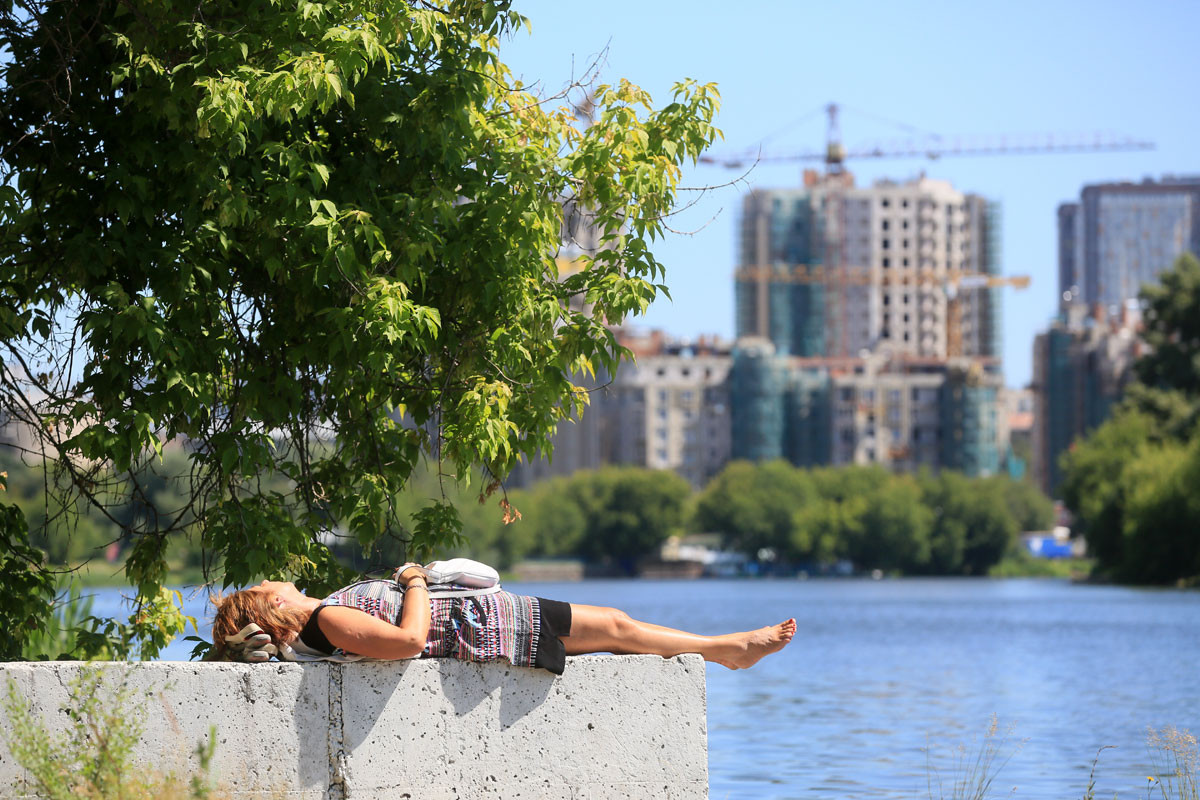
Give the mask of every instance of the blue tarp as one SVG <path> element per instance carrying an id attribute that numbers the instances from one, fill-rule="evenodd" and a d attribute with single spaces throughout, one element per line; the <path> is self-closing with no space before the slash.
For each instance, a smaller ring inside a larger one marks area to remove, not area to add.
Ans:
<path id="1" fill-rule="evenodd" d="M 1027 549 L 1034 557 L 1049 558 L 1064 558 L 1072 556 L 1072 548 L 1070 542 L 1061 542 L 1050 536 L 1044 537 L 1029 537 L 1023 540 Z"/>

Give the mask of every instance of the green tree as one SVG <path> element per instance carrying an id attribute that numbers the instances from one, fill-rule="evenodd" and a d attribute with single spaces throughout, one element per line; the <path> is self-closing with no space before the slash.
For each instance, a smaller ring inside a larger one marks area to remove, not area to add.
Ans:
<path id="1" fill-rule="evenodd" d="M 862 506 L 850 505 L 818 496 L 814 493 L 809 500 L 793 511 L 790 520 L 790 548 L 784 551 L 786 555 L 802 562 L 810 561 L 819 564 L 829 564 L 847 555 L 846 539 L 850 531 L 858 530 Z"/>
<path id="2" fill-rule="evenodd" d="M 727 546 L 755 557 L 760 549 L 771 548 L 783 559 L 822 558 L 831 548 L 831 544 L 822 538 L 819 531 L 807 525 L 796 534 L 794 515 L 818 499 L 813 484 L 806 473 L 781 460 L 757 464 L 738 460 L 730 464 L 711 480 L 696 500 L 693 525 L 698 530 L 721 533 Z"/>
<path id="3" fill-rule="evenodd" d="M 1016 521 L 1019 531 L 1041 531 L 1050 530 L 1055 524 L 1054 503 L 1038 487 L 1028 480 L 1015 480 L 1003 475 L 984 480 L 1003 496 L 1005 505 Z"/>
<path id="4" fill-rule="evenodd" d="M 586 509 L 578 502 L 572 489 L 574 478 L 558 477 L 541 483 L 528 492 L 513 495 L 512 503 L 522 515 L 522 519 L 501 528 L 500 533 L 503 539 L 510 544 L 505 548 L 509 564 L 527 556 L 552 558 L 577 555 L 589 529 Z"/>
<path id="5" fill-rule="evenodd" d="M 1160 284 L 1143 286 L 1144 336 L 1150 350 L 1134 364 L 1140 382 L 1130 386 L 1112 417 L 1061 458 L 1065 474 L 1063 493 L 1100 572 L 1130 583 L 1159 583 L 1194 580 L 1200 573 L 1195 532 L 1200 526 L 1200 509 L 1191 498 L 1196 487 L 1196 443 L 1200 436 L 1200 310 L 1200 263 L 1192 254 L 1184 254 L 1160 278 Z"/>
<path id="6" fill-rule="evenodd" d="M 46 627 L 53 612 L 54 584 L 52 576 L 44 569 L 44 554 L 28 542 L 28 527 L 20 508 L 13 504 L 0 504 L 0 625 L 6 633 L 0 639 L 0 660 L 14 660 L 20 657 L 27 643 Z"/>
<path id="7" fill-rule="evenodd" d="M 921 480 L 925 502 L 932 512 L 933 524 L 930 534 L 930 558 L 928 571 L 935 574 L 985 575 L 990 567 L 999 562 L 1014 543 L 1018 530 L 1018 522 L 1008 508 L 1001 485 L 986 480 L 970 479 L 958 473 L 945 471 L 935 477 L 923 476 Z"/>
<path id="8" fill-rule="evenodd" d="M 862 569 L 880 569 L 912 573 L 927 571 L 931 555 L 930 531 L 934 517 L 924 502 L 919 484 L 911 476 L 897 476 L 893 477 L 867 498 L 858 529 L 847 541 L 847 556 Z"/>
<path id="9" fill-rule="evenodd" d="M 1141 299 L 1145 310 L 1141 336 L 1151 350 L 1137 361 L 1135 369 L 1140 381 L 1149 387 L 1178 390 L 1193 398 L 1200 397 L 1200 291 L 1200 261 L 1192 253 L 1185 253 L 1176 260 L 1171 269 L 1162 273 L 1157 283 L 1147 284 L 1142 288 Z"/>
<path id="10" fill-rule="evenodd" d="M 1159 428 L 1149 416 L 1123 406 L 1108 420 L 1064 455 L 1063 460 L 1065 478 L 1062 489 L 1064 502 L 1076 517 L 1075 526 L 1085 538 L 1089 552 L 1102 570 L 1113 570 L 1125 560 L 1124 534 L 1127 481 L 1122 477 L 1125 469 L 1153 439 L 1160 439 Z"/>
<path id="11" fill-rule="evenodd" d="M 573 500 L 585 521 L 584 532 L 578 544 L 579 554 L 589 560 L 615 563 L 632 572 L 638 560 L 654 553 L 671 534 L 678 532 L 682 525 L 684 509 L 692 490 L 686 480 L 671 471 L 624 467 L 610 467 L 601 470 L 580 472 L 572 476 L 566 488 L 566 496 Z"/>
<path id="12" fill-rule="evenodd" d="M 1115 573 L 1121 580 L 1142 583 L 1168 583 L 1182 580 L 1193 584 L 1200 580 L 1200 498 L 1196 491 L 1200 484 L 1200 435 L 1187 446 L 1173 442 L 1147 447 L 1123 470 L 1122 479 L 1128 488 L 1123 524 L 1123 541 L 1122 556 Z"/>
<path id="13" fill-rule="evenodd" d="M 520 458 L 546 450 L 555 424 L 587 403 L 571 376 L 614 367 L 624 353 L 607 326 L 643 310 L 665 287 L 651 247 L 673 206 L 682 165 L 714 140 L 715 87 L 682 82 L 662 108 L 628 81 L 594 89 L 595 124 L 582 125 L 566 102 L 532 93 L 498 60 L 499 41 L 527 23 L 505 0 L 445 0 L 277 4 L 258 0 L 214 0 L 197 7 L 136 0 L 12 0 L 0 12 L 0 246 L 0 414 L 33 432 L 70 477 L 69 486 L 100 513 L 130 497 L 152 504 L 139 488 L 163 443 L 183 436 L 191 448 L 190 500 L 175 515 L 146 513 L 124 527 L 133 544 L 126 570 L 142 601 L 134 618 L 148 642 L 183 625 L 162 591 L 168 538 L 193 525 L 222 566 L 225 585 L 286 574 L 318 592 L 346 578 L 324 544 L 324 532 L 345 532 L 365 547 L 394 534 L 417 556 L 455 544 L 462 524 L 449 496 L 439 496 L 405 521 L 393 503 L 424 452 L 461 477 L 482 465 L 485 495 Z M 604 243 L 568 275 L 557 270 L 565 201 L 582 212 Z M 286 490 L 265 488 L 278 475 L 286 476 Z"/>

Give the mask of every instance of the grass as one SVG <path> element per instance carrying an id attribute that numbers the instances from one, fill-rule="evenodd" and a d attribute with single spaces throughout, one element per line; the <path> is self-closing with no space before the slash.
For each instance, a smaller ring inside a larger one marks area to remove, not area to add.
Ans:
<path id="1" fill-rule="evenodd" d="M 991 796 L 995 782 L 1003 768 L 1020 749 L 1023 743 L 1010 741 L 1011 727 L 1001 733 L 997 717 L 994 713 L 984 736 L 971 750 L 961 745 L 954 751 L 948 777 L 949 784 L 944 783 L 942 772 L 934 765 L 930 749 L 926 748 L 927 762 L 927 781 L 930 800 L 984 800 Z"/>
<path id="2" fill-rule="evenodd" d="M 1006 556 L 989 570 L 989 576 L 1001 578 L 1018 577 L 1059 578 L 1077 580 L 1083 579 L 1090 575 L 1094 566 L 1094 559 L 1086 558 L 1062 558 L 1058 559 L 1036 558 L 1024 552 Z"/>
<path id="3" fill-rule="evenodd" d="M 1200 772 L 1196 737 L 1188 731 L 1180 731 L 1172 725 L 1159 730 L 1150 730 L 1148 734 L 1148 746 L 1156 775 L 1148 776 L 1147 793 L 1149 797 L 1165 800 L 1200 800 Z"/>
<path id="4" fill-rule="evenodd" d="M 1001 732 L 995 714 L 984 737 L 972 748 L 961 746 L 955 749 L 945 782 L 927 747 L 927 781 L 930 800 L 986 800 L 993 795 L 997 780 L 1004 767 L 1024 743 L 1011 741 L 1011 729 Z M 1132 795 L 1147 800 L 1200 800 L 1200 756 L 1195 735 L 1171 725 L 1160 729 L 1148 729 L 1146 743 L 1153 774 L 1146 776 L 1144 783 Z M 1107 745 L 1100 748 L 1093 759 L 1087 785 L 1082 796 L 1083 800 L 1096 800 L 1096 775 L 1103 751 L 1114 747 Z M 1011 794 L 1018 794 L 1015 786 Z"/>
<path id="5" fill-rule="evenodd" d="M 52 800 L 87 798 L 94 800 L 224 800 L 229 794 L 215 789 L 208 776 L 217 738 L 215 726 L 195 750 L 200 769 L 187 779 L 170 773 L 160 773 L 135 763 L 134 750 L 144 730 L 140 717 L 147 698 L 136 698 L 123 682 L 116 685 L 105 681 L 100 670 L 89 669 L 81 671 L 69 686 L 69 699 L 61 708 L 62 732 L 49 731 L 10 679 L 2 706 L 9 723 L 1 733 L 15 760 L 27 771 L 34 795 Z"/>

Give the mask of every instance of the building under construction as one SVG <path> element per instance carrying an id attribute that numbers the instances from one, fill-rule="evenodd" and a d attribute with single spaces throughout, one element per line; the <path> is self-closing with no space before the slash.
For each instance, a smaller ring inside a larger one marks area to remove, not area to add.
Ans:
<path id="1" fill-rule="evenodd" d="M 958 192 L 947 182 L 923 178 L 903 183 L 881 181 L 868 188 L 856 188 L 849 173 L 806 173 L 804 188 L 754 191 L 744 199 L 738 267 L 735 274 L 737 345 L 731 377 L 733 457 L 755 460 L 782 458 L 800 466 L 877 463 L 908 471 L 922 466 L 957 469 L 976 476 L 999 472 L 1008 451 L 1004 425 L 998 421 L 1003 382 L 1000 369 L 1001 286 L 1026 284 L 1023 279 L 1000 277 L 999 207 L 981 197 Z"/>
<path id="2" fill-rule="evenodd" d="M 958 192 L 947 182 L 923 178 L 903 183 L 881 181 L 868 188 L 855 187 L 850 173 L 823 175 L 808 170 L 803 189 L 756 190 L 745 197 L 740 225 L 741 242 L 735 279 L 737 336 L 757 336 L 770 340 L 778 353 L 806 357 L 849 357 L 880 348 L 921 357 L 1000 356 L 1000 286 L 1015 280 L 1000 278 L 999 207 L 981 197 Z"/>
<path id="3" fill-rule="evenodd" d="M 1002 386 L 995 360 L 970 358 L 936 359 L 882 351 L 855 358 L 789 356 L 777 352 L 769 341 L 755 337 L 738 340 L 730 376 L 730 395 L 733 412 L 732 457 L 753 460 L 783 459 L 799 466 L 878 464 L 906 472 L 923 467 L 958 470 L 973 476 L 996 474 L 1006 465 L 1007 437 L 1000 409 Z"/>

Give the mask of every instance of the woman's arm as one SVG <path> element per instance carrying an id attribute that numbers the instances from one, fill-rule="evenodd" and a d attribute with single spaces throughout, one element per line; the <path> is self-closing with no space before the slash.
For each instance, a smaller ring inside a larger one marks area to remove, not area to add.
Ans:
<path id="1" fill-rule="evenodd" d="M 347 652 L 378 659 L 403 659 L 415 657 L 423 651 L 426 644 L 431 620 L 429 598 L 424 576 L 417 565 L 406 565 L 399 578 L 407 586 L 399 624 L 393 625 L 355 608 L 340 606 L 325 606 L 316 622 L 331 644 Z"/>

